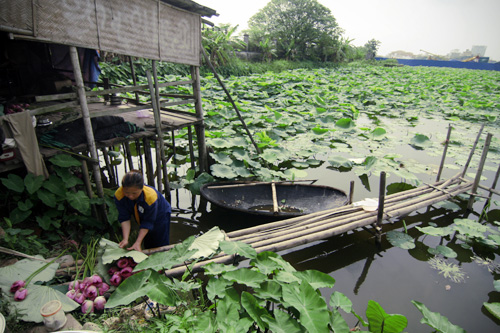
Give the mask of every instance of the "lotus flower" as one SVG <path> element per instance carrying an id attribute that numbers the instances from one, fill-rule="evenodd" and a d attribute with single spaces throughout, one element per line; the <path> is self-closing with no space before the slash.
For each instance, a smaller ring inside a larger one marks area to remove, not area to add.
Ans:
<path id="1" fill-rule="evenodd" d="M 18 280 L 13 283 L 10 289 L 10 292 L 13 293 L 14 293 L 18 290 L 24 287 L 25 285 L 26 284 L 24 280 Z"/>
<path id="2" fill-rule="evenodd" d="M 27 295 L 28 292 L 26 288 L 20 288 L 15 292 L 14 299 L 16 301 L 21 301 L 25 299 Z"/>
<path id="3" fill-rule="evenodd" d="M 117 265 L 120 269 L 122 269 L 129 266 L 129 259 L 127 258 L 122 258 L 118 260 Z"/>
<path id="4" fill-rule="evenodd" d="M 86 314 L 94 312 L 94 302 L 90 300 L 85 300 L 82 305 L 81 308 L 82 313 Z"/>
<path id="5" fill-rule="evenodd" d="M 70 283 L 68 286 L 68 290 L 77 290 L 79 289 L 80 281 L 76 280 L 75 280 L 71 282 Z"/>
<path id="6" fill-rule="evenodd" d="M 94 303 L 94 309 L 100 311 L 104 310 L 104 309 L 106 302 L 106 298 L 103 296 L 99 296 L 95 298 Z"/>
<path id="7" fill-rule="evenodd" d="M 108 274 L 111 276 L 113 275 L 120 270 L 118 267 L 114 266 L 112 267 L 108 270 Z"/>
<path id="8" fill-rule="evenodd" d="M 101 277 L 99 275 L 95 274 L 91 276 L 90 279 L 92 282 L 91 284 L 95 285 L 103 282 Z"/>
<path id="9" fill-rule="evenodd" d="M 128 266 L 133 267 L 134 267 L 138 264 L 133 260 L 135 259 L 129 258 L 128 257 L 129 264 L 128 262 Z"/>
<path id="10" fill-rule="evenodd" d="M 66 294 L 67 298 L 68 296 L 69 298 L 74 300 L 77 292 L 74 290 L 69 290 Z"/>
<path id="11" fill-rule="evenodd" d="M 121 278 L 120 273 L 116 272 L 118 273 L 116 273 L 111 277 L 110 282 L 113 286 L 117 286 L 121 283 L 122 279 L 122 276 Z"/>
<path id="12" fill-rule="evenodd" d="M 120 271 L 121 278 L 125 279 L 132 275 L 133 268 L 131 267 L 126 267 L 124 268 Z"/>
<path id="13" fill-rule="evenodd" d="M 108 291 L 110 288 L 108 284 L 106 283 L 101 283 L 101 284 L 98 288 L 99 294 L 101 295 Z"/>
<path id="14" fill-rule="evenodd" d="M 92 285 L 90 285 L 85 289 L 84 293 L 85 297 L 86 297 L 90 299 L 95 299 L 93 298 L 97 297 L 98 290 L 97 290 L 96 286 Z"/>
<path id="15" fill-rule="evenodd" d="M 81 291 L 77 291 L 75 295 L 74 300 L 75 301 L 80 304 L 82 304 L 85 300 L 85 296 Z"/>

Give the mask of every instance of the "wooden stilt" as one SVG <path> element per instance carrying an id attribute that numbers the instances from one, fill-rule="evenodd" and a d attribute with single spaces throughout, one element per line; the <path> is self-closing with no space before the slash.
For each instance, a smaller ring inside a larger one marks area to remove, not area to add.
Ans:
<path id="1" fill-rule="evenodd" d="M 176 154 L 175 135 L 175 133 L 173 129 L 171 132 L 172 149 L 173 153 L 173 164 L 176 165 L 177 165 Z M 175 166 L 175 170 L 176 172 L 176 168 Z"/>
<path id="2" fill-rule="evenodd" d="M 465 165 L 462 173 L 462 177 L 464 177 L 466 173 L 471 160 L 476 148 L 477 144 L 479 140 L 485 125 L 483 123 L 477 135 L 470 152 L 469 155 L 468 159 Z"/>
<path id="3" fill-rule="evenodd" d="M 193 146 L 193 141 L 192 130 L 191 126 L 188 126 L 188 135 L 189 145 L 189 149 L 191 164 L 191 169 L 195 170 L 195 161 Z"/>
<path id="4" fill-rule="evenodd" d="M 144 166 L 142 152 L 141 147 L 140 140 L 136 139 L 135 142 L 136 150 L 138 155 L 139 161 L 140 169 L 144 174 Z"/>
<path id="5" fill-rule="evenodd" d="M 143 137 L 144 151 L 145 156 L 146 172 L 148 184 L 148 185 L 153 186 L 154 186 L 154 178 L 153 163 L 151 149 L 150 140 L 147 136 L 144 139 Z"/>
<path id="6" fill-rule="evenodd" d="M 134 167 L 134 165 L 131 152 L 129 141 L 125 141 L 124 144 L 125 149 L 128 163 L 129 167 L 130 170 L 136 169 Z"/>
<path id="7" fill-rule="evenodd" d="M 135 69 L 131 55 L 130 57 L 129 55 L 128 59 L 131 71 L 132 79 L 133 81 L 133 85 L 135 86 L 137 85 L 137 81 L 135 73 Z M 139 95 L 136 91 L 135 93 L 135 103 L 138 104 L 139 104 Z"/>
<path id="8" fill-rule="evenodd" d="M 348 204 L 352 204 L 353 203 L 354 189 L 355 182 L 353 181 L 350 182 L 349 199 Z"/>
<path id="9" fill-rule="evenodd" d="M 82 171 L 83 179 L 87 195 L 91 200 L 93 197 L 93 193 L 90 179 L 88 167 L 87 163 L 85 159 L 81 160 L 82 167 Z M 94 204 L 91 204 L 91 208 L 92 216 L 97 219 L 98 219 L 97 209 L 96 208 Z"/>
<path id="10" fill-rule="evenodd" d="M 472 209 L 475 198 L 475 196 L 480 180 L 484 166 L 491 141 L 492 137 L 492 133 L 488 133 L 486 138 L 478 168 L 476 174 L 476 175 L 471 192 L 472 193 L 469 199 L 467 209 L 470 210 Z"/>
<path id="11" fill-rule="evenodd" d="M 202 105 L 201 92 L 200 82 L 199 67 L 195 66 L 191 66 L 191 75 L 193 82 L 193 94 L 195 98 L 195 107 L 197 120 L 198 119 L 202 121 L 199 124 L 195 125 L 195 129 L 197 137 L 198 149 L 198 163 L 200 172 L 209 172 L 208 160 L 208 156 L 205 138 L 205 126 L 203 120 L 204 118 Z"/>
<path id="12" fill-rule="evenodd" d="M 444 146 L 443 154 L 436 179 L 436 181 L 439 181 L 444 165 L 445 159 L 447 152 L 448 147 L 451 134 L 452 127 L 450 123 L 449 125 L 446 140 Z"/>
<path id="13" fill-rule="evenodd" d="M 382 243 L 381 242 L 382 230 L 382 225 L 384 213 L 385 192 L 386 184 L 386 174 L 383 170 L 380 174 L 380 175 L 379 198 L 377 214 L 377 221 L 374 227 L 375 227 L 376 233 L 376 239 L 378 244 Z"/>
<path id="14" fill-rule="evenodd" d="M 111 164 L 110 161 L 107 149 L 104 146 L 101 150 L 103 154 L 104 162 L 105 160 L 106 169 L 108 173 L 109 181 L 111 184 L 118 185 L 118 183 L 114 168 Z"/>

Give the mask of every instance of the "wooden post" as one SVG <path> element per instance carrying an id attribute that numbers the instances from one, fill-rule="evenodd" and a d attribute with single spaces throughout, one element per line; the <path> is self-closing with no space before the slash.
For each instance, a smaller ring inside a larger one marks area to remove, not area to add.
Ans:
<path id="1" fill-rule="evenodd" d="M 97 151 L 90 118 L 90 115 L 87 103 L 85 90 L 77 50 L 75 46 L 69 46 L 74 76 L 81 109 L 82 117 L 86 135 L 88 147 L 92 158 L 96 160 L 99 159 Z M 93 173 L 96 184 L 97 193 L 100 198 L 104 198 L 104 193 L 99 164 L 97 163 L 93 163 Z"/>
<path id="2" fill-rule="evenodd" d="M 466 173 L 471 160 L 476 148 L 478 142 L 484 128 L 484 124 L 483 123 L 476 137 L 475 141 L 471 150 L 467 161 L 465 165 L 462 173 L 462 177 L 464 177 Z"/>
<path id="3" fill-rule="evenodd" d="M 117 185 L 118 185 L 118 181 L 113 167 L 110 162 L 108 152 L 106 148 L 104 147 L 100 150 L 102 150 L 103 155 L 110 182 L 111 183 Z"/>
<path id="4" fill-rule="evenodd" d="M 188 135 L 189 145 L 189 149 L 191 164 L 191 169 L 195 170 L 195 164 L 194 159 L 195 159 L 194 155 L 193 146 L 193 142 L 192 131 L 191 126 L 188 126 Z"/>
<path id="5" fill-rule="evenodd" d="M 125 149 L 126 154 L 129 166 L 130 171 L 131 170 L 135 169 L 134 166 L 131 152 L 130 147 L 129 141 L 125 141 L 124 143 Z"/>
<path id="6" fill-rule="evenodd" d="M 348 204 L 352 204 L 353 203 L 354 189 L 355 182 L 353 181 L 350 182 L 349 199 Z"/>
<path id="7" fill-rule="evenodd" d="M 196 118 L 201 121 L 199 124 L 195 125 L 195 129 L 197 137 L 198 146 L 198 150 L 199 166 L 200 172 L 204 172 L 208 171 L 208 155 L 205 138 L 205 132 L 204 117 L 202 105 L 201 92 L 200 82 L 199 67 L 195 66 L 191 66 L 191 75 L 193 82 L 193 93 L 195 101 Z"/>
<path id="8" fill-rule="evenodd" d="M 145 160 L 146 168 L 146 172 L 148 184 L 149 185 L 153 186 L 154 184 L 154 174 L 152 164 L 152 157 L 151 148 L 150 144 L 149 137 L 144 137 L 143 140 L 144 148 Z"/>
<path id="9" fill-rule="evenodd" d="M 133 82 L 133 85 L 136 86 L 137 84 L 137 80 L 136 78 L 134 65 L 131 56 L 128 56 L 129 66 L 130 64 L 132 78 Z M 139 103 L 139 95 L 136 91 L 135 93 L 135 101 L 138 106 Z"/>
<path id="10" fill-rule="evenodd" d="M 450 123 L 449 125 L 446 139 L 443 153 L 437 176 L 436 181 L 439 181 L 440 179 L 443 168 L 448 147 L 451 134 L 452 127 Z"/>
<path id="11" fill-rule="evenodd" d="M 379 199 L 378 205 L 377 226 L 381 227 L 383 219 L 384 209 L 385 192 L 386 182 L 386 174 L 383 170 L 380 174 L 380 178 Z"/>
<path id="12" fill-rule="evenodd" d="M 81 159 L 82 169 L 83 180 L 84 182 L 87 195 L 91 200 L 93 196 L 92 186 L 91 185 L 87 163 L 85 159 Z M 91 204 L 91 208 L 92 216 L 98 220 L 98 216 L 96 208 L 94 204 Z"/>
<path id="13" fill-rule="evenodd" d="M 271 183 L 272 191 L 273 207 L 273 211 L 274 213 L 278 213 L 278 205 L 277 200 L 276 189 L 274 181 Z"/>
<path id="14" fill-rule="evenodd" d="M 484 166 L 491 141 L 492 137 L 492 133 L 488 133 L 486 138 L 481 157 L 476 174 L 476 176 L 471 191 L 471 195 L 469 199 L 467 208 L 468 210 L 472 210 L 473 205 L 475 198 L 475 196 L 480 180 Z"/>
<path id="15" fill-rule="evenodd" d="M 489 189 L 489 193 L 488 198 L 485 203 L 483 207 L 483 209 L 479 219 L 479 221 L 480 223 L 486 214 L 486 210 L 488 206 L 490 203 L 493 193 L 494 189 L 495 190 L 498 179 L 500 175 L 500 164 L 496 172 L 491 188 Z"/>
<path id="16" fill-rule="evenodd" d="M 139 159 L 139 163 L 141 171 L 144 173 L 144 169 L 143 158 L 141 149 L 140 144 L 140 140 L 136 139 L 135 142 L 136 149 Z"/>
<path id="17" fill-rule="evenodd" d="M 176 159 L 176 152 L 175 137 L 175 133 L 173 129 L 171 132 L 172 142 L 173 158 L 173 163 L 175 166 L 177 162 Z M 176 166 L 175 169 L 176 171 Z"/>

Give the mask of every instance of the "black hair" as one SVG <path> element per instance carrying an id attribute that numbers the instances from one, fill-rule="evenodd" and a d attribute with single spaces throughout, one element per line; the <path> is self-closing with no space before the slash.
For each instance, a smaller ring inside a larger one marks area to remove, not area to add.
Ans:
<path id="1" fill-rule="evenodd" d="M 142 189 L 144 185 L 144 179 L 142 174 L 141 171 L 137 170 L 132 170 L 127 173 L 126 173 L 122 179 L 122 187 L 132 187 Z"/>

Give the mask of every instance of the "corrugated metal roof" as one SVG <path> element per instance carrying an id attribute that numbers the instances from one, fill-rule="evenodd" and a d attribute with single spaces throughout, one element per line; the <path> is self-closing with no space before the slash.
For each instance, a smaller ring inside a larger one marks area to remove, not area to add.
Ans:
<path id="1" fill-rule="evenodd" d="M 206 17 L 216 16 L 220 15 L 216 12 L 216 10 L 203 6 L 193 1 L 189 0 L 162 0 L 162 2 L 166 3 L 171 5 L 188 11 L 193 12 Z"/>

